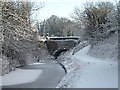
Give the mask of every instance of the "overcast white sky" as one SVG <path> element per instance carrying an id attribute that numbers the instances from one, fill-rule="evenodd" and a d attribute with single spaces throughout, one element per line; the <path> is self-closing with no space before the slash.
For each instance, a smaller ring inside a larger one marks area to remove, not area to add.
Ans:
<path id="1" fill-rule="evenodd" d="M 65 17 L 70 18 L 70 15 L 73 13 L 74 7 L 80 7 L 81 8 L 84 3 L 87 2 L 94 2 L 105 1 L 109 1 L 114 3 L 119 0 L 32 0 L 30 1 L 43 2 L 45 3 L 45 7 L 44 7 L 40 10 L 39 11 L 35 17 L 36 19 L 40 21 L 48 18 L 52 15 L 56 15 L 60 17 Z"/>

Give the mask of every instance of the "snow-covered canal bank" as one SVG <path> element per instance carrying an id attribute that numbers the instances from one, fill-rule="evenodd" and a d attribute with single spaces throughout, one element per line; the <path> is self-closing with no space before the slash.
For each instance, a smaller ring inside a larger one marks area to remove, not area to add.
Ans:
<path id="1" fill-rule="evenodd" d="M 89 56 L 87 53 L 89 51 L 90 47 L 91 46 L 88 46 L 79 51 L 74 55 L 69 55 L 70 59 L 69 57 L 70 60 L 67 60 L 63 63 L 65 64 L 69 71 L 70 72 L 66 75 L 58 86 L 59 87 L 63 87 L 80 88 L 118 88 L 118 65 L 117 61 L 112 60 L 108 59 L 110 60 L 103 60 Z M 66 64 L 68 63 L 69 65 Z"/>

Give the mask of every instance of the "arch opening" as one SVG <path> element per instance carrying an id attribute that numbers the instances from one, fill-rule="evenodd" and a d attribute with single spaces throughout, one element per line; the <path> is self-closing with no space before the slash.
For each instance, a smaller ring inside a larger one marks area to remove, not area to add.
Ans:
<path id="1" fill-rule="evenodd" d="M 56 60 L 58 56 L 60 56 L 61 53 L 68 51 L 68 49 L 64 48 L 63 49 L 59 49 L 54 52 L 53 55 L 55 58 Z"/>

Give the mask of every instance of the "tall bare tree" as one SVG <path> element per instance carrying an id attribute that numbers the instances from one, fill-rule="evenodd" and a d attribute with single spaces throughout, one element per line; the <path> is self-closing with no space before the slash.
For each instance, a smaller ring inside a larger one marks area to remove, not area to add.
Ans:
<path id="1" fill-rule="evenodd" d="M 111 27 L 115 27 L 116 23 L 117 22 L 113 22 L 115 23 L 113 24 L 112 25 L 113 21 L 116 21 L 115 17 L 116 13 L 114 5 L 110 2 L 100 2 L 98 3 L 94 3 L 96 4 L 91 3 L 87 3 L 86 2 L 85 7 L 83 12 L 78 8 L 75 9 L 74 14 L 75 14 L 73 18 L 76 19 L 78 19 L 80 21 L 80 25 L 82 22 L 82 24 L 85 28 L 85 35 L 84 35 L 87 39 L 91 39 L 92 41 L 95 40 L 101 40 L 105 38 L 105 36 L 111 35 L 110 34 L 113 30 L 113 32 L 117 29 L 111 29 Z"/>
<path id="2" fill-rule="evenodd" d="M 2 2 L 2 21 L 1 25 L 3 28 L 3 33 L 2 33 L 4 37 L 4 40 L 2 46 L 2 53 L 7 56 L 6 57 L 10 58 L 10 61 L 8 61 L 12 64 L 11 65 L 15 62 L 19 62 L 21 66 L 26 64 L 26 59 L 29 53 L 32 53 L 32 51 L 38 51 L 35 49 L 39 48 L 39 45 L 37 41 L 34 37 L 34 33 L 31 27 L 31 20 L 30 22 L 31 11 L 33 10 L 33 6 L 32 6 L 31 2 L 24 2 L 13 1 L 11 2 Z"/>

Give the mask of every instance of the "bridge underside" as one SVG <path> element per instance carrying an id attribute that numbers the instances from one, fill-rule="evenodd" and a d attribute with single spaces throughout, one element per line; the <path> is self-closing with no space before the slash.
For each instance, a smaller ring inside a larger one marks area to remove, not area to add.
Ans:
<path id="1" fill-rule="evenodd" d="M 71 49 L 76 46 L 76 44 L 74 40 L 47 40 L 46 43 L 49 54 L 53 56 L 57 59 L 58 56 L 63 52 L 65 52 Z"/>
<path id="2" fill-rule="evenodd" d="M 68 49 L 67 49 L 63 48 L 65 49 L 60 49 L 55 51 L 53 54 L 53 55 L 55 58 L 56 60 L 58 56 L 60 56 L 61 53 L 68 51 Z"/>

